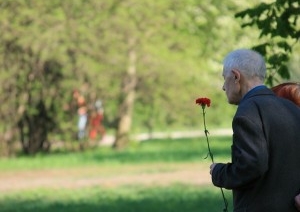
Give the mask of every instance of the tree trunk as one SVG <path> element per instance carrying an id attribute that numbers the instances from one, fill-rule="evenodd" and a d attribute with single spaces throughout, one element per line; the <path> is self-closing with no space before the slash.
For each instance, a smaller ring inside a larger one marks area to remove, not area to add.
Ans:
<path id="1" fill-rule="evenodd" d="M 39 102 L 41 103 L 37 106 L 38 112 L 38 114 L 33 115 L 29 115 L 25 112 L 21 120 L 19 121 L 18 126 L 20 133 L 21 142 L 23 151 L 26 154 L 34 154 L 38 152 L 45 152 L 49 151 L 50 147 L 50 144 L 47 139 L 48 135 L 49 126 L 51 125 L 52 121 L 48 116 L 45 108 L 43 102 Z"/>
<path id="2" fill-rule="evenodd" d="M 129 54 L 128 52 L 129 60 L 126 75 L 123 79 L 122 84 L 122 90 L 118 114 L 118 120 L 116 134 L 116 138 L 113 147 L 117 149 L 121 149 L 127 145 L 129 141 L 129 135 L 131 127 L 132 121 L 132 116 L 135 98 L 136 92 L 137 83 L 136 70 L 136 53 L 134 49 L 135 45 L 135 41 L 133 38 L 129 40 Z"/>

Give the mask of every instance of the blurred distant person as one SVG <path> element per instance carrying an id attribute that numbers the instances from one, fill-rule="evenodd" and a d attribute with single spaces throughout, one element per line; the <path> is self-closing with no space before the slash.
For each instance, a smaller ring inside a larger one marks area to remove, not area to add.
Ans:
<path id="1" fill-rule="evenodd" d="M 90 123 L 89 127 L 90 129 L 89 134 L 89 138 L 93 140 L 94 140 L 98 137 L 98 133 L 100 133 L 101 137 L 101 139 L 103 139 L 105 134 L 105 129 L 103 125 L 104 113 L 103 105 L 102 104 L 101 100 L 97 100 L 95 103 L 95 109 L 92 113 L 90 117 Z"/>
<path id="2" fill-rule="evenodd" d="M 76 100 L 77 104 L 77 108 L 78 120 L 77 124 L 78 130 L 78 140 L 81 141 L 85 138 L 86 134 L 86 130 L 88 119 L 88 112 L 85 99 L 83 95 L 82 96 L 78 90 L 75 90 L 73 94 L 73 98 Z"/>
<path id="3" fill-rule="evenodd" d="M 87 124 L 88 118 L 87 107 L 84 105 L 83 105 L 78 108 L 78 138 L 80 141 L 84 139 L 85 137 Z"/>

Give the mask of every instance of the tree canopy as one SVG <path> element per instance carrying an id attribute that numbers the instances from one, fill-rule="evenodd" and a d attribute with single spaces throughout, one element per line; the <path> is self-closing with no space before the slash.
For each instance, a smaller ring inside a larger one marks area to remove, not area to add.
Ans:
<path id="1" fill-rule="evenodd" d="M 243 8 L 250 8 L 260 1 L 246 2 L 232 0 L 221 3 L 217 0 L 189 0 L 185 1 L 163 0 L 158 1 L 146 0 L 113 0 L 109 1 L 87 0 L 70 1 L 62 0 L 45 1 L 33 0 L 16 0 L 10 1 L 0 0 L 0 56 L 0 98 L 2 103 L 0 107 L 0 154 L 10 154 L 16 142 L 20 143 L 24 154 L 34 154 L 41 151 L 48 151 L 54 141 L 68 142 L 76 139 L 77 121 L 77 109 L 72 95 L 74 90 L 78 90 L 87 101 L 88 110 L 92 112 L 96 99 L 102 99 L 105 113 L 105 125 L 108 132 L 116 134 L 115 148 L 122 148 L 130 139 L 130 134 L 139 132 L 168 131 L 178 129 L 197 129 L 199 125 L 199 111 L 194 102 L 200 95 L 210 97 L 212 101 L 211 112 L 207 118 L 212 127 L 230 127 L 230 121 L 234 108 L 224 104 L 225 97 L 221 90 L 222 84 L 221 71 L 221 60 L 226 53 L 234 48 L 251 46 L 258 41 L 259 30 L 241 27 L 233 15 Z M 259 47 L 266 51 L 269 63 L 278 59 L 290 65 L 282 53 L 291 53 L 293 40 L 298 39 L 299 32 L 283 41 L 275 39 Z M 272 4 L 259 7 L 260 13 L 250 9 L 236 15 L 247 20 L 255 20 L 254 14 L 261 14 L 259 19 L 244 26 L 257 24 L 266 16 L 262 9 L 273 8 Z M 286 36 L 293 27 L 298 30 L 299 23 L 295 11 L 291 10 L 288 20 L 291 25 L 293 17 L 297 24 L 287 28 Z M 281 56 L 273 57 L 268 52 L 274 42 L 281 50 Z M 287 73 L 283 67 L 278 73 L 285 77 Z M 276 11 L 284 11 L 283 7 L 277 6 Z M 297 8 L 298 4 L 294 2 L 290 6 Z M 276 37 L 275 30 L 271 36 Z"/>
<path id="2" fill-rule="evenodd" d="M 269 64 L 268 71 L 267 84 L 273 86 L 274 81 L 278 83 L 280 78 L 286 79 L 290 79 L 290 71 L 288 67 L 288 63 L 296 45 L 299 45 L 300 31 L 300 21 L 299 17 L 300 13 L 300 2 L 297 0 L 277 0 L 270 3 L 262 3 L 253 8 L 247 9 L 236 14 L 236 17 L 243 18 L 245 21 L 242 27 L 255 26 L 259 29 L 260 33 L 261 43 L 252 48 L 256 50 L 266 57 L 267 63 Z"/>

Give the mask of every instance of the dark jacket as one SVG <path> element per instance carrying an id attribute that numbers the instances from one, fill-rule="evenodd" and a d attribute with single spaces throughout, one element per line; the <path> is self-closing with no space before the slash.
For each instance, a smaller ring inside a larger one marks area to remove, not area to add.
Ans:
<path id="1" fill-rule="evenodd" d="M 233 203 L 235 212 L 288 212 L 297 211 L 294 205 L 294 198 L 300 191 L 300 108 L 288 100 L 277 97 L 272 91 L 265 87 L 254 92 L 247 96 L 239 105 L 232 122 L 233 134 L 233 143 L 231 148 L 232 154 L 232 162 L 225 164 L 217 164 L 214 169 L 212 175 L 213 185 L 233 190 Z"/>

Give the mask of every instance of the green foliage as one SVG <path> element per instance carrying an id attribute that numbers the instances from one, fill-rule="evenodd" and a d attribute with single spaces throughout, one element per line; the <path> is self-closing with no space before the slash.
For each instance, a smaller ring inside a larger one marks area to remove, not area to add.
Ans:
<path id="1" fill-rule="evenodd" d="M 267 63 L 269 64 L 268 69 L 268 75 L 266 81 L 267 84 L 272 85 L 279 80 L 276 75 L 283 79 L 290 79 L 290 71 L 287 65 L 292 53 L 292 51 L 296 44 L 299 44 L 300 30 L 300 23 L 299 19 L 300 11 L 300 5 L 298 0 L 278 0 L 271 3 L 262 3 L 253 8 L 244 10 L 236 14 L 236 17 L 244 19 L 245 23 L 241 27 L 256 26 L 260 31 L 260 38 L 263 38 L 263 43 L 252 47 L 266 57 Z"/>
<path id="2" fill-rule="evenodd" d="M 0 17 L 0 79 L 1 99 L 0 114 L 2 118 L 0 124 L 0 155 L 14 154 L 13 150 L 14 142 L 21 140 L 19 123 L 29 115 L 30 119 L 24 127 L 24 137 L 36 133 L 38 128 L 41 133 L 46 126 L 46 136 L 37 139 L 51 142 L 55 139 L 70 142 L 76 133 L 77 112 L 72 97 L 72 91 L 77 88 L 86 98 L 90 110 L 96 99 L 100 98 L 103 102 L 105 110 L 105 126 L 109 132 L 115 132 L 121 109 L 120 99 L 124 99 L 124 89 L 128 83 L 125 76 L 129 66 L 129 52 L 134 51 L 136 55 L 136 62 L 132 65 L 136 71 L 134 79 L 138 82 L 134 89 L 135 97 L 133 109 L 131 133 L 139 132 L 168 131 L 179 129 L 198 129 L 200 124 L 200 116 L 194 100 L 200 96 L 210 97 L 213 102 L 208 118 L 209 127 L 230 127 L 235 108 L 227 105 L 225 96 L 222 91 L 221 62 L 225 54 L 234 48 L 251 46 L 257 38 L 258 30 L 248 29 L 241 29 L 232 15 L 242 8 L 249 8 L 260 1 L 245 2 L 232 0 L 221 3 L 217 0 L 205 1 L 201 0 L 175 1 L 130 0 L 118 1 L 79 0 L 75 2 L 58 0 L 50 1 L 29 0 L 27 1 L 0 1 L 1 12 Z M 285 52 L 291 52 L 290 40 L 292 37 L 285 40 L 274 39 L 273 43 L 279 46 L 275 57 L 268 58 L 268 61 L 288 61 L 289 55 L 284 58 Z M 44 105 L 48 118 L 39 119 L 41 111 L 37 108 L 41 101 Z M 281 76 L 288 77 L 289 64 L 285 63 L 286 67 L 278 69 Z M 269 43 L 260 47 L 264 51 L 269 52 L 273 45 Z M 30 128 L 28 123 L 48 123 L 45 125 L 38 124 Z M 287 13 L 281 19 L 288 20 Z M 259 14 L 264 14 L 261 6 Z M 291 28 L 286 28 L 285 31 L 290 32 Z M 38 148 L 34 152 L 43 151 Z M 272 71 L 269 78 L 273 77 Z"/>

